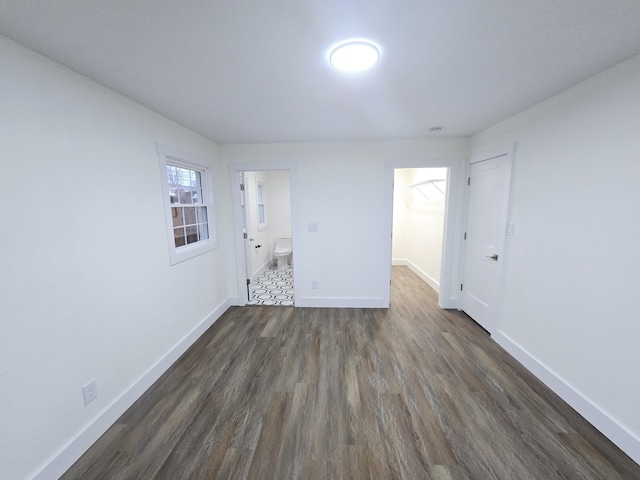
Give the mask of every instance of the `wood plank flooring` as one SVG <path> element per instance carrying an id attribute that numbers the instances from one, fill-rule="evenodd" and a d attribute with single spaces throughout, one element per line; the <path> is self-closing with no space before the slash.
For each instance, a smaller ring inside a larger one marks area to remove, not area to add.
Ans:
<path id="1" fill-rule="evenodd" d="M 491 340 L 489 336 L 463 313 L 438 309 L 435 292 L 405 267 L 393 267 L 392 307 L 388 309 L 327 309 L 253 306 L 231 308 L 164 374 L 62 478 L 71 479 L 386 479 L 482 480 L 491 479 L 543 480 L 560 479 L 640 479 L 640 468 Z"/>

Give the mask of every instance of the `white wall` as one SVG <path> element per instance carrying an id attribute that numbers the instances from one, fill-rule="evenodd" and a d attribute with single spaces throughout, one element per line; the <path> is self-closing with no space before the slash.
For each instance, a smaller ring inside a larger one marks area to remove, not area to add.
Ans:
<path id="1" fill-rule="evenodd" d="M 292 179 L 292 222 L 295 256 L 296 305 L 301 306 L 384 306 L 384 298 L 389 292 L 388 273 L 390 262 L 391 204 L 391 181 L 386 164 L 396 162 L 465 158 L 468 145 L 464 139 L 440 139 L 436 140 L 374 142 L 348 142 L 305 144 L 225 145 L 221 147 L 225 161 L 231 164 L 275 164 L 290 163 L 296 165 L 295 175 Z M 309 232 L 307 226 L 312 223 L 318 224 L 318 232 Z M 318 280 L 319 289 L 311 289 L 312 280 Z"/>
<path id="2" fill-rule="evenodd" d="M 470 141 L 474 153 L 513 141 L 517 142 L 513 171 L 510 220 L 515 222 L 515 236 L 506 238 L 504 296 L 496 339 L 554 388 L 579 411 L 640 463 L 640 384 L 638 370 L 640 363 L 640 325 L 636 300 L 640 283 L 640 258 L 638 254 L 640 189 L 640 57 L 636 57 L 545 102 L 474 136 Z"/>
<path id="3" fill-rule="evenodd" d="M 445 216 L 445 200 L 446 182 L 417 185 L 428 180 L 447 179 L 447 168 L 395 169 L 393 227 L 393 264 L 408 266 L 439 293 L 442 260 Z"/>
<path id="4" fill-rule="evenodd" d="M 267 171 L 269 222 L 269 249 L 272 258 L 277 238 L 282 237 L 291 237 L 292 233 L 291 218 L 291 200 L 289 171 Z"/>
<path id="5" fill-rule="evenodd" d="M 0 258 L 2 273 L 0 280 L 0 478 L 29 479 L 52 460 L 42 478 L 56 478 L 138 396 L 199 333 L 225 309 L 230 292 L 235 295 L 236 284 L 228 174 L 219 161 L 218 145 L 0 36 L 3 81 L 0 90 L 0 144 L 2 148 Z M 170 267 L 155 142 L 177 147 L 212 161 L 214 167 L 220 249 Z M 85 407 L 80 387 L 92 379 L 97 381 L 98 399 Z"/>

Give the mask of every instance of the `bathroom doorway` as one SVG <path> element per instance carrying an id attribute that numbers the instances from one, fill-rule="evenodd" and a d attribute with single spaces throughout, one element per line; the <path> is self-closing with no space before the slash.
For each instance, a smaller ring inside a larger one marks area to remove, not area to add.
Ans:
<path id="1" fill-rule="evenodd" d="M 293 252 L 291 210 L 291 185 L 290 172 L 286 170 L 238 170 L 236 179 L 240 194 L 242 249 L 244 264 L 242 275 L 246 280 L 246 287 L 242 293 L 241 304 L 252 305 L 295 306 L 293 263 Z"/>
<path id="2" fill-rule="evenodd" d="M 394 168 L 393 220 L 392 235 L 392 266 L 402 265 L 409 268 L 439 294 L 441 285 L 447 197 L 448 167 L 430 167 L 428 168 Z"/>

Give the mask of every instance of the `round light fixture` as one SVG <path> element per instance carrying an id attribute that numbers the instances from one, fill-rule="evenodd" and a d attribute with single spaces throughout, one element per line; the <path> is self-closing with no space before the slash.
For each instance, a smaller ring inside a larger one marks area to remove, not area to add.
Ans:
<path id="1" fill-rule="evenodd" d="M 335 68 L 339 70 L 350 72 L 362 71 L 371 67 L 377 62 L 380 56 L 380 52 L 377 46 L 370 42 L 365 40 L 349 40 L 335 45 L 329 52 L 329 63 Z"/>

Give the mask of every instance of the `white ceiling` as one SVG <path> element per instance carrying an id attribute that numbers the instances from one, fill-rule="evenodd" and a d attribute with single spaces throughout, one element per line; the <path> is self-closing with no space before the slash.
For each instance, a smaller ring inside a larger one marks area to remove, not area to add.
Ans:
<path id="1" fill-rule="evenodd" d="M 222 143 L 275 142 L 423 138 L 438 136 L 467 136 L 527 108 L 599 72 L 640 53 L 640 0 L 629 0 L 127 0 L 0 0 L 0 33 L 192 129 Z M 352 37 L 370 38 L 382 47 L 381 61 L 371 71 L 347 74 L 336 72 L 326 63 L 326 50 L 334 43 Z M 445 127 L 440 133 L 429 132 L 436 125 Z"/>

